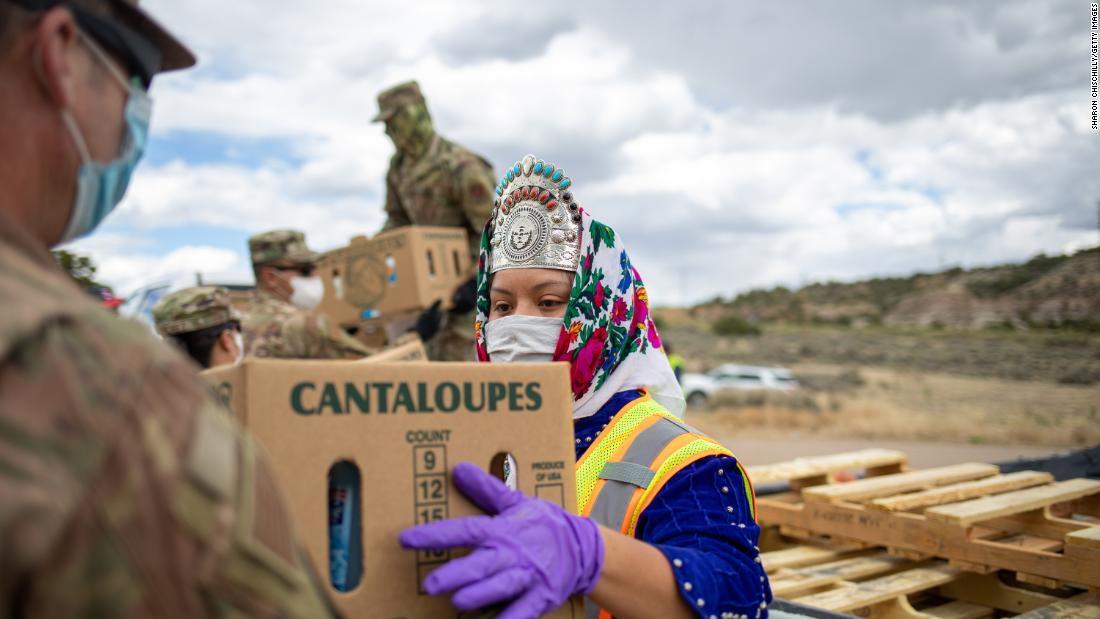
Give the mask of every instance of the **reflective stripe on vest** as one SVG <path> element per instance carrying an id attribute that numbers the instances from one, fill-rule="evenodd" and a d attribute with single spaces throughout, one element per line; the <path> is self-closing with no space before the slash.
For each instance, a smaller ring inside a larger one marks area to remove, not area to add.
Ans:
<path id="1" fill-rule="evenodd" d="M 578 512 L 611 529 L 633 536 L 639 517 L 663 486 L 682 469 L 706 456 L 715 455 L 733 456 L 730 451 L 672 415 L 647 394 L 628 404 L 616 414 L 577 463 L 576 472 Z M 585 603 L 585 619 L 609 619 L 611 615 L 586 598 Z M 738 471 L 742 477 L 752 516 L 755 521 L 755 498 L 747 475 L 738 461 Z"/>

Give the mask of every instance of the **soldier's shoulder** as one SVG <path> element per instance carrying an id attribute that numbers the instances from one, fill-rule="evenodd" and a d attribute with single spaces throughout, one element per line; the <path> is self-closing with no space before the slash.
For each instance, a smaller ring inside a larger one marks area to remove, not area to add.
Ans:
<path id="1" fill-rule="evenodd" d="M 16 254 L 0 249 L 0 304 L 5 309 L 0 314 L 0 358 L 6 358 L 15 347 L 32 346 L 38 341 L 37 335 L 47 328 L 55 335 L 68 339 L 91 338 L 103 346 L 129 349 L 156 355 L 163 353 L 163 348 L 146 327 L 134 322 L 121 319 L 97 304 L 85 294 L 61 271 L 33 263 Z"/>
<path id="2" fill-rule="evenodd" d="M 441 155 L 453 168 L 461 168 L 470 167 L 487 170 L 491 172 L 492 167 L 490 163 L 486 158 L 462 145 L 444 138 L 440 138 L 443 145 L 441 149 Z"/>
<path id="3" fill-rule="evenodd" d="M 441 154 L 453 162 L 463 164 L 477 164 L 491 169 L 493 165 L 488 163 L 488 159 L 472 151 L 468 148 L 457 142 L 453 142 L 445 137 L 439 137 L 443 147 L 440 150 Z"/>
<path id="4" fill-rule="evenodd" d="M 27 333 L 33 332 L 45 322 L 69 311 L 68 302 L 76 287 L 59 272 L 40 265 L 6 245 L 0 244 L 0 302 L 5 310 L 0 313 L 0 358 L 6 356 L 7 351 L 25 337 Z"/>
<path id="5" fill-rule="evenodd" d="M 396 151 L 390 158 L 387 171 L 387 178 L 391 178 L 397 175 L 403 160 L 402 152 Z"/>
<path id="6" fill-rule="evenodd" d="M 328 331 L 330 326 L 326 315 L 315 311 L 308 311 L 295 308 L 294 314 L 288 314 L 284 327 L 284 333 L 291 334 L 299 334 L 314 338 L 324 336 Z"/>
<path id="7" fill-rule="evenodd" d="M 269 295 L 256 293 L 242 312 L 244 323 L 257 322 L 265 322 L 284 319 L 297 314 L 301 311 L 293 305 Z"/>

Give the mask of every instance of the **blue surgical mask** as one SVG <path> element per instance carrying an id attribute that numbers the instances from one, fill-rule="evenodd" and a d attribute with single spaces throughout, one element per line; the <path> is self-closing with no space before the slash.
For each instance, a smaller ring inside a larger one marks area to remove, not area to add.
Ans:
<path id="1" fill-rule="evenodd" d="M 128 83 L 94 42 L 85 38 L 86 43 L 98 60 L 106 66 L 109 73 L 127 89 L 129 93 L 124 111 L 125 132 L 119 157 L 106 164 L 97 163 L 92 158 L 79 128 L 68 109 L 61 111 L 62 118 L 76 146 L 81 158 L 74 201 L 69 221 L 61 242 L 67 242 L 90 234 L 118 204 L 124 196 L 134 169 L 144 152 L 147 142 L 152 103 L 136 77 Z"/>

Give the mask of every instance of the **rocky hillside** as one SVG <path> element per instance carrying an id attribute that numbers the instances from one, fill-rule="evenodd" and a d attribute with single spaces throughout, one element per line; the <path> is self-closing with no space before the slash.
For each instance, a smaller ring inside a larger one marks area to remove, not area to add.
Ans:
<path id="1" fill-rule="evenodd" d="M 879 278 L 851 283 L 828 282 L 812 284 L 797 290 L 782 287 L 747 292 L 728 300 L 719 298 L 691 309 L 695 318 L 714 319 L 725 316 L 734 316 L 753 322 L 774 322 L 858 325 L 865 324 L 966 328 L 1014 327 L 1071 327 L 1100 332 L 1100 248 L 1090 248 L 1071 255 L 1049 256 L 1041 254 L 1024 263 L 966 270 L 957 268 L 931 274 L 919 273 L 905 278 Z"/>

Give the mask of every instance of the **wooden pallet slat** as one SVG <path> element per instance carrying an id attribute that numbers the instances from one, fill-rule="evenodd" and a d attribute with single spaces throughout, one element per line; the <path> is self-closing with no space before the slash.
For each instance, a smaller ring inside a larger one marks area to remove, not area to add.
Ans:
<path id="1" fill-rule="evenodd" d="M 888 600 L 871 605 L 859 613 L 869 619 L 967 619 L 992 618 L 993 610 L 987 608 L 962 602 L 953 602 L 942 606 L 923 609 L 919 611 L 914 608 L 906 596 L 896 596 Z"/>
<path id="2" fill-rule="evenodd" d="M 1047 509 L 1036 509 L 1027 512 L 985 520 L 978 524 L 969 525 L 969 529 L 972 533 L 985 528 L 1002 531 L 1008 533 L 1020 533 L 1061 540 L 1071 533 L 1090 527 L 1090 523 L 1073 519 L 1063 518 L 1052 516 Z"/>
<path id="3" fill-rule="evenodd" d="M 907 494 L 877 498 L 868 503 L 870 507 L 886 511 L 907 511 L 966 500 L 970 499 L 1054 482 L 1054 477 L 1048 473 L 1032 471 L 1020 471 L 973 481 L 969 481 Z"/>
<path id="4" fill-rule="evenodd" d="M 791 482 L 791 492 L 758 497 L 758 518 L 761 525 L 774 527 L 781 533 L 800 532 L 805 539 L 857 542 L 865 548 L 884 547 L 893 556 L 919 561 L 933 558 L 947 561 L 950 567 L 984 575 L 1001 569 L 1017 573 L 1019 580 L 1051 589 L 1063 586 L 1076 586 L 1100 592 L 1100 481 L 1084 479 L 1051 482 L 1048 474 L 1026 471 L 1001 476 L 994 465 L 971 463 L 921 471 L 890 473 L 880 470 L 881 476 L 853 482 L 806 487 L 811 478 Z M 771 465 L 774 474 L 828 474 L 832 467 L 848 467 L 868 454 L 857 453 Z M 880 610 L 890 608 L 900 613 L 903 607 L 884 603 Z"/>
<path id="5" fill-rule="evenodd" d="M 988 607 L 958 600 L 946 604 L 921 610 L 921 613 L 939 619 L 979 619 L 992 616 L 993 610 Z"/>
<path id="6" fill-rule="evenodd" d="M 821 563 L 840 558 L 852 553 L 852 549 L 836 549 L 805 545 L 800 545 L 790 548 L 773 551 L 763 552 L 759 555 L 766 572 L 770 573 L 781 569 L 796 568 L 808 565 Z"/>
<path id="7" fill-rule="evenodd" d="M 1018 574 L 1018 580 L 1045 588 L 1047 593 L 1006 584 L 998 574 L 955 573 L 948 582 L 935 586 L 914 586 L 914 576 L 925 583 L 940 581 L 940 576 L 926 574 L 929 568 L 940 570 L 942 563 L 916 563 L 891 556 L 881 549 L 867 553 L 816 541 L 811 545 L 796 546 L 778 551 L 761 553 L 763 558 L 771 557 L 785 566 L 770 570 L 772 591 L 779 598 L 793 599 L 812 606 L 821 603 L 828 605 L 830 610 L 855 612 L 869 619 L 984 619 L 1038 611 L 1024 616 L 1031 619 L 1066 616 L 1100 619 L 1100 598 L 1085 593 L 1068 599 L 1061 584 Z M 1024 546 L 1030 543 L 1025 536 L 1016 536 Z M 795 562 L 802 564 L 797 569 L 788 566 Z"/>
<path id="8" fill-rule="evenodd" d="M 1100 492 L 1100 481 L 1085 479 L 1071 479 L 1065 481 L 972 500 L 961 503 L 937 506 L 924 511 L 925 516 L 936 521 L 963 526 L 976 522 L 1035 510 L 1060 502 L 1069 501 Z"/>
<path id="9" fill-rule="evenodd" d="M 1001 544 L 1014 546 L 1026 550 L 1041 552 L 1058 552 L 1062 550 L 1064 542 L 1060 540 L 1053 540 L 1042 537 L 1037 537 L 1024 534 L 1014 534 L 1002 539 L 991 540 Z"/>
<path id="10" fill-rule="evenodd" d="M 1068 619 L 1100 619 L 1100 596 L 1089 593 L 1085 593 L 1038 608 L 1017 616 L 1017 619 L 1051 619 L 1055 618 Z"/>
<path id="11" fill-rule="evenodd" d="M 1042 510 L 986 522 L 976 526 L 964 527 L 929 520 L 922 516 L 905 512 L 885 512 L 850 503 L 793 503 L 787 500 L 772 501 L 770 497 L 760 497 L 757 502 L 759 521 L 766 526 L 792 527 L 812 531 L 816 534 L 860 539 L 868 544 L 906 551 L 913 551 L 947 559 L 966 569 L 985 572 L 994 569 L 1006 569 L 1025 572 L 1063 582 L 1100 587 L 1100 550 L 1083 545 L 1066 546 L 1064 554 L 1025 549 L 992 541 L 998 536 L 998 530 L 985 526 L 1001 522 L 1015 526 L 1020 516 L 1043 515 Z M 1062 535 L 1081 529 L 1088 528 L 1089 524 L 1048 518 L 1036 523 L 1046 529 L 1063 531 Z M 989 535 L 975 535 L 976 531 L 988 529 Z"/>
<path id="12" fill-rule="evenodd" d="M 966 463 L 869 478 L 839 484 L 807 488 L 801 493 L 805 501 L 841 501 L 864 502 L 868 500 L 915 490 L 921 490 L 953 483 L 994 476 L 999 473 L 999 468 L 994 465 L 977 463 Z"/>
<path id="13" fill-rule="evenodd" d="M 994 574 L 985 574 L 963 573 L 957 579 L 938 588 L 938 593 L 950 598 L 982 605 L 1011 613 L 1022 613 L 1059 601 L 1054 596 L 1005 584 Z"/>
<path id="14" fill-rule="evenodd" d="M 889 555 L 885 552 L 881 551 L 873 555 L 840 560 L 796 569 L 782 570 L 771 577 L 770 582 L 773 594 L 778 597 L 796 597 L 807 594 L 817 589 L 844 581 L 856 580 L 881 575 L 900 570 L 913 565 L 910 561 Z"/>
<path id="15" fill-rule="evenodd" d="M 883 472 L 889 472 L 891 467 L 903 467 L 908 461 L 906 454 L 899 451 L 875 448 L 817 457 L 801 458 L 786 462 L 768 465 L 746 466 L 746 472 L 754 484 L 761 484 L 822 476 L 840 471 L 860 469 L 877 469 Z"/>
<path id="16" fill-rule="evenodd" d="M 1069 546 L 1092 549 L 1093 550 L 1100 550 L 1100 525 L 1087 528 L 1072 532 L 1066 535 L 1066 544 Z"/>
<path id="17" fill-rule="evenodd" d="M 959 570 L 943 565 L 929 567 L 915 568 L 900 573 L 863 582 L 853 586 L 797 598 L 796 602 L 838 612 L 848 611 L 888 601 L 894 598 L 926 590 L 949 583 L 958 576 Z"/>

